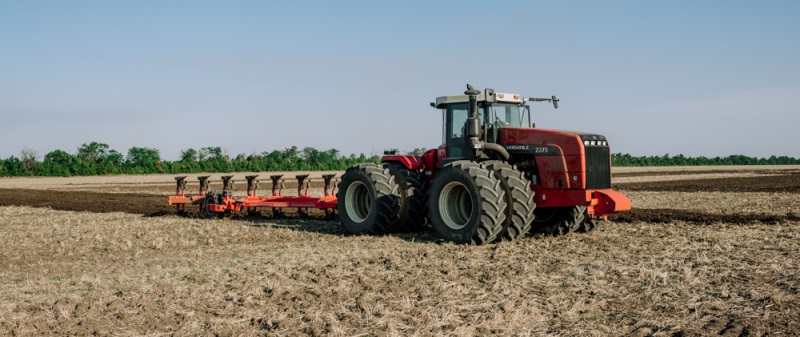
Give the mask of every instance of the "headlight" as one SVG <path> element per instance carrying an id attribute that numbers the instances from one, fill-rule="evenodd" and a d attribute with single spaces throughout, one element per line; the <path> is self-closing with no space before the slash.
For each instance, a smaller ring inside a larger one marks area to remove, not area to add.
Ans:
<path id="1" fill-rule="evenodd" d="M 607 141 L 601 140 L 596 141 L 592 140 L 593 141 L 588 140 L 584 140 L 584 142 L 583 142 L 585 146 L 608 146 L 608 145 Z"/>

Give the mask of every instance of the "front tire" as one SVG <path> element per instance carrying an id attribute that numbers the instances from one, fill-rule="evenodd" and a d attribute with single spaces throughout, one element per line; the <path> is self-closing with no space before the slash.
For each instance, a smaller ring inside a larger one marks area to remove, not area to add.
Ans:
<path id="1" fill-rule="evenodd" d="M 547 235 L 564 235 L 576 231 L 584 221 L 584 215 L 586 211 L 586 206 L 573 206 L 571 207 L 563 207 L 537 208 L 535 212 L 536 214 L 531 230 L 532 233 L 539 233 Z"/>
<path id="2" fill-rule="evenodd" d="M 476 245 L 480 245 L 494 241 L 502 231 L 506 215 L 505 211 L 506 207 L 505 190 L 493 172 L 472 161 L 457 161 L 445 165 L 437 174 L 430 188 L 430 194 L 428 207 L 432 227 L 443 239 L 457 243 L 466 243 Z"/>
<path id="3" fill-rule="evenodd" d="M 581 233 L 585 233 L 596 230 L 601 227 L 605 224 L 605 220 L 601 219 L 594 219 L 586 213 L 584 219 L 581 223 L 577 230 L 577 231 Z"/>

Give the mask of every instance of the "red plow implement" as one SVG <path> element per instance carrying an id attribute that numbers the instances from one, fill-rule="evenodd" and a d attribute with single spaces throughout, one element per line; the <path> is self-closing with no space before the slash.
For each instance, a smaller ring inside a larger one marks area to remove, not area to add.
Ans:
<path id="1" fill-rule="evenodd" d="M 209 190 L 210 176 L 198 176 L 199 188 L 196 195 L 186 195 L 187 176 L 176 176 L 176 190 L 175 195 L 169 197 L 169 205 L 173 205 L 179 215 L 187 215 L 187 205 L 196 205 L 201 215 L 206 218 L 220 218 L 238 212 L 246 212 L 248 216 L 260 214 L 260 210 L 266 208 L 271 209 L 273 217 L 281 217 L 285 215 L 285 209 L 290 208 L 297 209 L 298 215 L 302 217 L 308 216 L 308 209 L 318 209 L 323 211 L 326 218 L 334 218 L 337 205 L 335 190 L 339 180 L 335 178 L 335 174 L 322 175 L 322 180 L 324 184 L 323 196 L 319 197 L 309 196 L 309 189 L 313 180 L 319 178 L 309 178 L 309 174 L 295 175 L 297 182 L 297 196 L 284 196 L 285 179 L 282 174 L 269 176 L 272 182 L 271 196 L 258 196 L 259 182 L 256 175 L 246 176 L 247 184 L 246 196 L 240 197 L 233 196 L 234 182 L 232 175 L 222 176 L 223 190 Z"/>

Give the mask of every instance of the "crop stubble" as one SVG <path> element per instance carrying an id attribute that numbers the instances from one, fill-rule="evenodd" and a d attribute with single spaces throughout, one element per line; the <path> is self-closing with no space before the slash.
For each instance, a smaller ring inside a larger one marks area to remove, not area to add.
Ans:
<path id="1" fill-rule="evenodd" d="M 661 208 L 641 208 L 621 217 L 598 232 L 560 237 L 531 238 L 481 247 L 470 247 L 439 243 L 431 232 L 380 237 L 346 237 L 337 223 L 314 220 L 241 219 L 237 221 L 212 221 L 168 215 L 164 195 L 126 194 L 89 193 L 59 192 L 49 201 L 46 193 L 29 190 L 0 190 L 0 304 L 0 334 L 154 334 L 176 332 L 180 335 L 219 334 L 442 334 L 568 334 L 633 335 L 798 333 L 798 273 L 800 224 L 792 211 L 791 198 L 796 192 L 743 192 L 737 178 L 727 182 L 736 192 L 701 192 L 692 204 L 706 202 L 710 208 L 681 209 L 677 202 Z M 726 195 L 746 193 L 755 200 L 768 195 L 787 202 L 779 211 L 766 211 L 768 204 L 733 213 L 714 204 L 715 193 Z M 657 195 L 691 196 L 699 192 L 663 190 L 647 191 L 641 186 L 629 189 L 621 188 L 641 204 L 658 205 Z"/>

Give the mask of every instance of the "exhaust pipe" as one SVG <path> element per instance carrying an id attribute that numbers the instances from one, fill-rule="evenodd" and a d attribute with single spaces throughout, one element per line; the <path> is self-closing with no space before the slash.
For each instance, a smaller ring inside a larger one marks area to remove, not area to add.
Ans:
<path id="1" fill-rule="evenodd" d="M 467 90 L 463 93 L 469 96 L 469 116 L 467 120 L 467 134 L 469 138 L 469 143 L 476 158 L 481 158 L 484 149 L 493 151 L 499 154 L 506 162 L 510 157 L 510 156 L 506 149 L 498 144 L 491 143 L 487 143 L 480 141 L 481 130 L 479 120 L 477 104 L 477 96 L 481 93 L 469 84 L 467 84 Z"/>
<path id="2" fill-rule="evenodd" d="M 471 85 L 467 84 L 467 91 L 464 92 L 464 94 L 469 96 L 469 105 L 468 110 L 469 116 L 467 120 L 467 134 L 469 138 L 469 144 L 474 145 L 480 143 L 479 136 L 480 138 L 480 128 L 477 104 L 477 96 L 481 92 L 475 89 Z"/>

